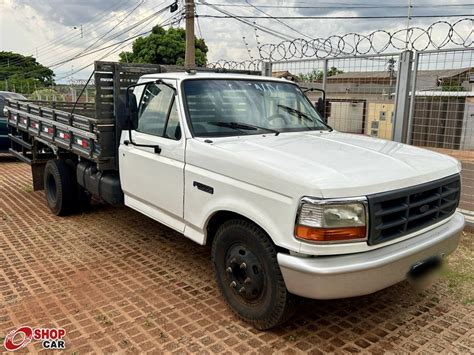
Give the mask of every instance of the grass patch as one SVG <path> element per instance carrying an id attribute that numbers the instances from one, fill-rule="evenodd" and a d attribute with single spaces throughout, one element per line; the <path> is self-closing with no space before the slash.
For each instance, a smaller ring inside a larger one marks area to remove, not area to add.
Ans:
<path id="1" fill-rule="evenodd" d="M 445 281 L 448 287 L 455 297 L 465 304 L 474 305 L 474 233 L 470 232 L 463 232 L 462 238 L 458 249 L 449 257 L 445 267 L 442 272 L 442 277 Z"/>

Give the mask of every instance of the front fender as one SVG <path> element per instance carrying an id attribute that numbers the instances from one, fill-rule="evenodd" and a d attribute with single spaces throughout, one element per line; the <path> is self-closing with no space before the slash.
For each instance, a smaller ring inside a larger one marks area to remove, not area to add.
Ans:
<path id="1" fill-rule="evenodd" d="M 220 211 L 227 211 L 236 213 L 245 217 L 259 226 L 268 234 L 275 244 L 290 250 L 298 251 L 300 244 L 293 236 L 294 222 L 298 201 L 287 196 L 263 189 L 253 185 L 214 173 L 192 166 L 187 166 L 185 174 L 185 191 L 184 218 L 188 224 L 184 234 L 200 244 L 206 244 L 206 228 L 213 215 Z M 212 187 L 212 193 L 200 190 L 195 186 L 194 181 Z"/>

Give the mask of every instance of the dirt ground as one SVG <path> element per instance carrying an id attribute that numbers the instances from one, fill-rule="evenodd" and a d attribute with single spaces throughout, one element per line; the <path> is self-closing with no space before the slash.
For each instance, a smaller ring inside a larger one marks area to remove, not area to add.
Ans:
<path id="1" fill-rule="evenodd" d="M 288 323 L 271 331 L 261 332 L 236 319 L 226 307 L 216 288 L 211 269 L 209 248 L 199 246 L 167 228 L 127 208 L 117 208 L 95 203 L 87 213 L 63 218 L 54 217 L 46 207 L 43 193 L 32 190 L 29 166 L 0 155 L 0 348 L 6 333 L 23 325 L 34 327 L 63 327 L 66 331 L 66 353 L 79 354 L 90 352 L 197 352 L 208 353 L 235 352 L 271 353 L 276 352 L 292 353 L 359 352 L 381 353 L 386 352 L 470 353 L 474 352 L 473 235 L 465 233 L 461 247 L 451 258 L 440 280 L 423 292 L 417 292 L 406 282 L 369 296 L 333 301 L 304 301 L 297 313 Z M 42 348 L 40 343 L 32 341 L 24 351 L 37 352 Z"/>

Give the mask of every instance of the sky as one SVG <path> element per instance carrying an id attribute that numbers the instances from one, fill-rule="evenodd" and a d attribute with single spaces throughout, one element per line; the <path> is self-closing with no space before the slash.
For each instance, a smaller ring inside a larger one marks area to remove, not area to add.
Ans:
<path id="1" fill-rule="evenodd" d="M 132 40 L 122 44 L 118 43 L 151 29 L 156 24 L 171 22 L 170 18 L 180 12 L 172 14 L 167 11 L 160 14 L 155 13 L 174 1 L 159 0 L 0 0 L 0 50 L 35 56 L 41 64 L 53 67 L 57 82 L 66 82 L 71 79 L 86 79 L 92 71 L 93 60 L 118 60 L 118 52 L 131 49 Z M 333 35 L 342 35 L 350 32 L 365 34 L 381 29 L 391 32 L 407 27 L 407 19 L 346 19 L 342 20 L 328 19 L 287 19 L 278 21 L 274 19 L 248 19 L 249 22 L 271 29 L 272 35 L 231 18 L 214 18 L 205 16 L 224 15 L 196 0 L 198 18 L 196 24 L 196 36 L 204 38 L 209 48 L 208 61 L 213 62 L 222 59 L 239 61 L 259 58 L 258 45 L 282 42 L 281 35 L 275 35 L 275 31 L 289 38 L 326 38 Z M 329 1 L 293 0 L 207 0 L 223 10 L 235 15 L 254 16 L 407 16 L 409 0 L 394 0 L 383 5 L 381 0 L 343 0 Z M 474 0 L 411 0 L 413 6 L 411 15 L 435 15 L 464 14 L 474 17 Z M 435 21 L 455 22 L 461 18 L 412 18 L 409 25 L 425 28 Z M 460 36 L 469 37 L 472 45 L 472 23 L 467 22 L 460 30 Z M 446 33 L 446 26 L 440 23 L 432 35 L 442 42 Z M 172 26 L 184 26 L 183 20 Z M 185 0 L 179 0 L 180 11 Z"/>

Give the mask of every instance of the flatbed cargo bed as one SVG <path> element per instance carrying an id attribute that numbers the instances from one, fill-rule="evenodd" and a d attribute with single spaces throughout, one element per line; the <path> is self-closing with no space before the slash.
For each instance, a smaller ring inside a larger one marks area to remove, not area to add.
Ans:
<path id="1" fill-rule="evenodd" d="M 39 141 L 49 146 L 54 146 L 60 148 L 96 162 L 100 160 L 108 159 L 109 157 L 101 155 L 101 143 L 98 139 L 113 133 L 115 125 L 113 120 L 101 120 L 99 125 L 98 119 L 55 109 L 44 107 L 25 101 L 19 101 L 7 100 L 7 107 L 8 115 L 7 122 L 10 127 L 16 129 L 16 133 L 25 132 Z M 21 144 L 17 135 L 10 133 L 10 139 L 15 142 Z"/>

